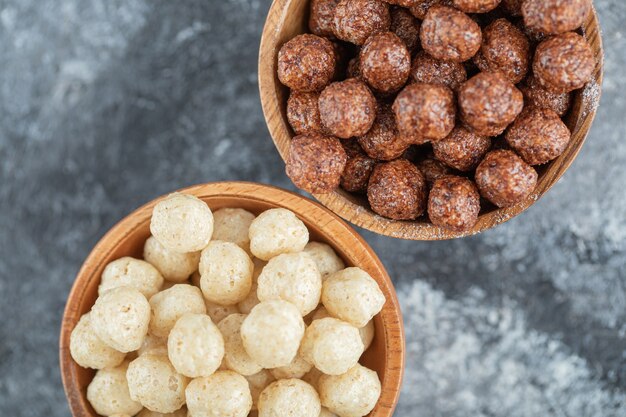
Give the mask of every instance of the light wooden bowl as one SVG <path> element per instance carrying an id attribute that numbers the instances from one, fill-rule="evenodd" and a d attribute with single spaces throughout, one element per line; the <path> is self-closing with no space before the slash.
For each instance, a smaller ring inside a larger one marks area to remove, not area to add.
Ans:
<path id="1" fill-rule="evenodd" d="M 194 195 L 203 200 L 214 210 L 225 207 L 240 207 L 257 214 L 267 209 L 279 207 L 288 209 L 296 213 L 309 229 L 312 240 L 325 242 L 332 246 L 349 266 L 358 266 L 367 271 L 377 281 L 387 300 L 380 314 L 375 317 L 376 336 L 371 346 L 360 361 L 366 366 L 377 371 L 382 383 L 382 394 L 370 417 L 391 417 L 398 400 L 404 367 L 404 335 L 401 312 L 393 285 L 381 262 L 368 244 L 348 225 L 324 207 L 301 196 L 281 189 L 265 185 L 241 182 L 205 183 L 179 191 Z M 141 257 L 144 243 L 150 234 L 149 223 L 153 207 L 161 199 L 157 199 L 136 210 L 113 227 L 92 250 L 80 270 L 68 298 L 62 324 L 60 339 L 60 360 L 63 383 L 73 417 L 97 417 L 86 399 L 86 389 L 95 372 L 78 366 L 71 358 L 69 350 L 70 335 L 81 316 L 90 310 L 95 301 L 101 274 L 107 263 L 123 256 Z"/>
<path id="2" fill-rule="evenodd" d="M 329 194 L 315 194 L 314 197 L 340 216 L 354 224 L 377 233 L 397 238 L 416 240 L 442 240 L 472 235 L 496 226 L 516 216 L 533 204 L 555 184 L 573 162 L 580 150 L 589 131 L 596 112 L 603 75 L 603 52 L 599 22 L 594 8 L 583 26 L 583 33 L 592 47 L 596 60 L 592 81 L 587 92 L 580 91 L 576 93 L 572 108 L 565 120 L 572 133 L 572 139 L 566 150 L 561 156 L 550 163 L 538 168 L 539 176 L 538 184 L 533 194 L 525 200 L 510 208 L 500 209 L 493 206 L 483 208 L 476 225 L 470 231 L 459 233 L 432 225 L 428 220 L 420 219 L 416 221 L 396 221 L 381 217 L 372 211 L 365 197 L 349 193 L 341 189 Z M 286 118 L 286 103 L 289 93 L 288 89 L 280 83 L 276 75 L 277 57 L 278 51 L 283 44 L 298 34 L 307 32 L 308 8 L 309 0 L 274 0 L 267 17 L 261 40 L 259 59 L 259 84 L 261 101 L 267 125 L 274 142 L 283 160 L 287 159 L 289 151 L 289 143 L 294 134 Z"/>

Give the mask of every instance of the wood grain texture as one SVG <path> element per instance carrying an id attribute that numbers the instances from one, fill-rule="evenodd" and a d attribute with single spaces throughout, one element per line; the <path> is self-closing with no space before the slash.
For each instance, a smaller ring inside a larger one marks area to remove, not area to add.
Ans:
<path id="1" fill-rule="evenodd" d="M 257 214 L 271 208 L 281 207 L 294 211 L 310 230 L 310 239 L 329 243 L 349 266 L 358 266 L 365 270 L 377 281 L 387 300 L 381 312 L 374 318 L 376 335 L 372 345 L 364 355 L 361 362 L 366 366 L 377 371 L 382 383 L 381 397 L 370 417 L 387 417 L 392 415 L 398 400 L 404 367 L 404 333 L 400 308 L 393 285 L 383 265 L 368 244 L 348 225 L 324 207 L 299 195 L 277 188 L 259 184 L 240 182 L 221 182 L 194 186 L 178 191 L 194 195 L 206 202 L 212 210 L 227 207 L 240 207 Z M 102 271 L 109 262 L 123 256 L 141 257 L 143 245 L 149 234 L 149 223 L 153 208 L 160 199 L 156 199 L 133 212 L 112 228 L 97 244 L 87 258 L 77 276 L 69 296 L 63 318 L 60 339 L 60 359 L 62 378 L 67 398 L 74 417 L 97 417 L 86 399 L 86 389 L 95 371 L 82 368 L 72 360 L 69 350 L 70 335 L 80 317 L 90 310 L 95 301 Z"/>
<path id="2" fill-rule="evenodd" d="M 581 90 L 576 92 L 571 110 L 565 120 L 572 133 L 571 141 L 563 154 L 552 162 L 538 168 L 539 178 L 535 191 L 525 200 L 510 208 L 499 209 L 494 206 L 483 207 L 477 223 L 471 230 L 464 232 L 455 232 L 433 225 L 426 218 L 415 221 L 396 221 L 379 216 L 371 210 L 365 197 L 352 194 L 340 189 L 332 193 L 314 195 L 320 202 L 343 218 L 356 225 L 380 234 L 398 238 L 414 240 L 439 240 L 457 238 L 475 234 L 505 222 L 518 215 L 532 205 L 556 183 L 574 161 L 585 141 L 595 115 L 603 76 L 603 50 L 599 22 L 594 8 L 583 26 L 581 33 L 586 37 L 593 51 L 596 61 L 592 82 L 588 87 L 589 91 Z M 259 86 L 263 110 L 270 134 L 283 160 L 287 160 L 290 140 L 294 135 L 286 118 L 286 103 L 289 93 L 288 89 L 279 82 L 276 73 L 278 51 L 283 44 L 294 36 L 307 31 L 306 25 L 308 16 L 308 0 L 274 0 L 268 15 L 262 36 L 259 57 Z"/>

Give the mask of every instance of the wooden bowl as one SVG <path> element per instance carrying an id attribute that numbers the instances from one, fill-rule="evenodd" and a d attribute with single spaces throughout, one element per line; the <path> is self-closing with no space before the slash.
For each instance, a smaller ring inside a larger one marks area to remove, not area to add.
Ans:
<path id="1" fill-rule="evenodd" d="M 259 184 L 240 182 L 222 182 L 205 184 L 187 188 L 179 191 L 194 195 L 203 200 L 214 210 L 225 207 L 243 208 L 257 214 L 268 209 L 279 207 L 291 210 L 305 223 L 310 232 L 311 240 L 325 242 L 332 246 L 349 266 L 358 266 L 365 270 L 377 281 L 387 300 L 381 312 L 374 319 L 376 335 L 371 346 L 360 361 L 366 366 L 377 371 L 382 383 L 382 394 L 370 417 L 391 417 L 398 400 L 404 367 L 404 335 L 401 312 L 393 285 L 383 265 L 371 248 L 352 228 L 324 207 L 301 196 L 278 188 Z M 90 310 L 95 301 L 102 271 L 108 263 L 123 256 L 141 257 L 144 243 L 150 234 L 149 223 L 153 208 L 160 199 L 156 199 L 133 212 L 112 228 L 95 246 L 80 269 L 67 301 L 60 336 L 60 361 L 63 383 L 73 417 L 97 417 L 86 398 L 86 389 L 96 371 L 79 367 L 72 359 L 69 351 L 70 335 L 81 316 Z"/>
<path id="2" fill-rule="evenodd" d="M 501 210 L 494 206 L 483 207 L 476 225 L 469 231 L 458 233 L 431 224 L 428 220 L 423 218 L 416 221 L 396 221 L 381 217 L 372 211 L 365 197 L 349 193 L 341 189 L 327 194 L 317 194 L 313 196 L 341 217 L 356 225 L 380 234 L 398 238 L 417 240 L 438 240 L 462 237 L 475 234 L 493 227 L 514 217 L 529 207 L 551 188 L 565 172 L 577 156 L 585 140 L 594 119 L 599 98 L 603 74 L 603 52 L 598 19 L 594 8 L 586 20 L 582 32 L 590 44 L 596 59 L 596 64 L 592 80 L 585 90 L 576 92 L 571 110 L 565 120 L 572 133 L 570 144 L 562 155 L 550 163 L 538 168 L 539 178 L 536 189 L 527 199 L 512 207 Z M 259 84 L 261 101 L 267 125 L 274 142 L 283 160 L 287 159 L 289 151 L 289 143 L 294 134 L 286 118 L 286 104 L 289 94 L 288 88 L 282 85 L 276 76 L 277 56 L 278 51 L 283 44 L 298 34 L 307 32 L 308 8 L 309 0 L 274 0 L 267 17 L 261 40 L 259 59 Z"/>

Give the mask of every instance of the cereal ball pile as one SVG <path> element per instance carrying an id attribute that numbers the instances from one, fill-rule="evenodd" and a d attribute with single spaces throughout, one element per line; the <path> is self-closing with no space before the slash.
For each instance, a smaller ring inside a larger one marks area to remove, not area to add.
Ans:
<path id="1" fill-rule="evenodd" d="M 534 167 L 549 163 L 562 154 L 569 144 L 569 128 L 560 120 L 568 114 L 575 93 L 590 82 L 596 65 L 592 50 L 579 29 L 591 11 L 591 0 L 311 0 L 309 8 L 309 31 L 314 35 L 299 35 L 284 44 L 278 54 L 279 79 L 291 90 L 285 113 L 294 133 L 286 169 L 289 176 L 297 187 L 312 193 L 329 193 L 340 187 L 349 192 L 366 196 L 370 207 L 376 214 L 395 220 L 412 221 L 437 220 L 439 226 L 461 233 L 471 230 L 478 220 L 474 190 L 479 191 L 478 211 L 519 204 L 533 194 L 537 174 Z M 462 220 L 442 219 L 434 214 L 426 218 L 429 196 L 435 181 L 449 175 L 455 176 L 453 180 L 441 182 L 437 190 L 445 195 L 448 186 L 460 183 L 457 177 L 465 178 L 472 184 L 462 183 L 465 196 L 452 195 L 445 205 L 446 216 L 463 213 Z M 520 170 L 504 169 L 490 170 L 505 178 L 484 177 L 486 164 L 481 173 L 476 170 L 491 150 L 499 149 L 503 143 L 521 162 Z M 315 61 L 295 60 L 295 55 L 312 49 L 300 40 L 302 36 L 315 37 Z M 320 38 L 335 46 L 336 52 L 333 76 L 320 81 L 314 89 L 309 81 L 331 73 L 328 48 Z M 500 195 L 488 190 L 498 184 L 518 185 Z M 292 66 L 302 72 L 291 71 L 291 78 L 283 80 L 280 68 Z M 451 207 L 456 204 L 470 204 L 465 207 Z"/>
<path id="2" fill-rule="evenodd" d="M 107 417 L 132 416 L 147 417 L 164 416 L 181 417 L 311 416 L 364 416 L 372 411 L 380 395 L 380 381 L 376 373 L 360 365 L 359 361 L 375 337 L 374 317 L 383 309 L 385 298 L 376 281 L 365 271 L 357 267 L 348 267 L 329 244 L 309 240 L 308 228 L 293 212 L 280 208 L 254 214 L 239 208 L 222 208 L 213 213 L 201 199 L 181 194 L 173 194 L 155 206 L 151 224 L 156 232 L 144 242 L 144 259 L 125 257 L 110 262 L 103 270 L 97 298 L 91 310 L 80 318 L 70 336 L 70 353 L 78 365 L 97 370 L 87 389 L 87 399 L 99 415 Z"/>

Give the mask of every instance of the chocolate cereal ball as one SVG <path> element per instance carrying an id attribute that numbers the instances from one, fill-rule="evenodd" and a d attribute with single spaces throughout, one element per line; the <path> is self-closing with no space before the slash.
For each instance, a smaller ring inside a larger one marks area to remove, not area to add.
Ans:
<path id="1" fill-rule="evenodd" d="M 443 85 L 456 92 L 460 86 L 467 80 L 467 72 L 463 64 L 456 62 L 439 60 L 432 57 L 422 50 L 414 57 L 411 69 L 411 80 L 418 83 L 439 84 Z"/>
<path id="2" fill-rule="evenodd" d="M 529 165 L 538 165 L 546 163 L 561 155 L 569 143 L 571 135 L 570 131 L 557 114 L 551 110 L 536 107 L 524 111 L 509 128 L 506 133 L 506 141 Z"/>
<path id="3" fill-rule="evenodd" d="M 529 68 L 531 59 L 530 46 L 530 42 L 521 30 L 505 19 L 497 19 L 486 27 L 483 32 L 483 42 L 481 48 L 481 55 L 485 60 L 481 62 L 476 62 L 477 66 L 483 71 L 492 72 L 501 71 L 514 85 L 523 80 L 527 73 Z"/>
<path id="4" fill-rule="evenodd" d="M 371 129 L 364 135 L 358 138 L 359 143 L 368 156 L 374 159 L 386 161 L 395 159 L 399 157 L 408 149 L 412 142 L 409 136 L 400 134 L 397 127 L 394 114 L 390 106 L 386 104 L 380 104 L 378 110 L 376 119 Z"/>
<path id="5" fill-rule="evenodd" d="M 522 14 L 522 5 L 524 1 L 525 0 L 502 0 L 501 4 L 502 6 L 503 11 L 512 16 L 521 16 Z"/>
<path id="6" fill-rule="evenodd" d="M 309 30 L 316 35 L 326 37 L 334 37 L 333 28 L 333 18 L 336 7 L 340 0 L 310 0 L 309 26 Z"/>
<path id="7" fill-rule="evenodd" d="M 477 53 L 481 45 L 482 37 L 481 30 L 477 23 L 464 13 L 451 7 L 439 6 L 434 6 L 429 9 L 422 24 L 420 34 L 421 43 L 424 50 L 432 56 L 438 59 L 449 61 L 460 62 L 467 61 Z"/>
<path id="8" fill-rule="evenodd" d="M 322 132 L 322 127 L 318 105 L 319 93 L 311 92 L 302 92 L 292 91 L 287 102 L 287 117 L 290 125 L 293 129 L 296 135 L 315 132 Z"/>
<path id="9" fill-rule="evenodd" d="M 368 200 L 373 211 L 382 216 L 397 220 L 412 220 L 422 215 L 426 207 L 427 194 L 428 192 L 425 178 L 419 170 L 407 160 L 397 159 L 393 161 L 378 164 L 371 175 L 367 192 Z"/>
<path id="10" fill-rule="evenodd" d="M 340 185 L 345 191 L 361 193 L 366 191 L 370 175 L 376 165 L 376 161 L 368 156 L 361 148 L 355 139 L 342 142 L 347 155 L 347 161 L 342 175 Z"/>
<path id="11" fill-rule="evenodd" d="M 452 176 L 447 176 L 435 181 L 430 191 L 428 202 L 428 216 L 433 224 L 451 230 L 459 232 L 465 231 L 471 229 L 477 222 L 480 209 L 480 196 L 478 190 L 472 181 L 464 177 Z"/>
<path id="12" fill-rule="evenodd" d="M 452 0 L 414 0 L 412 5 L 408 7 L 411 13 L 417 18 L 423 21 L 428 11 L 432 6 L 439 5 L 452 6 Z"/>
<path id="13" fill-rule="evenodd" d="M 452 174 L 453 172 L 451 168 L 442 162 L 438 160 L 431 157 L 427 157 L 416 164 L 417 167 L 424 176 L 428 185 L 432 186 L 435 181 L 445 176 Z"/>
<path id="14" fill-rule="evenodd" d="M 388 31 L 391 23 L 391 19 L 388 6 L 387 4 L 377 0 L 341 0 L 335 10 L 333 24 L 333 30 L 336 37 L 342 40 L 358 45 L 363 45 L 369 37 L 377 33 Z"/>
<path id="15" fill-rule="evenodd" d="M 535 170 L 512 151 L 508 150 L 494 150 L 487 154 L 484 159 L 477 168 L 475 175 L 475 180 L 482 196 L 490 201 L 497 206 L 503 208 L 512 206 L 529 196 L 536 186 L 538 176 Z"/>
<path id="16" fill-rule="evenodd" d="M 436 158 L 453 168 L 464 172 L 473 170 L 490 148 L 491 144 L 491 139 L 486 136 L 482 136 L 472 132 L 462 126 L 458 126 L 445 138 L 439 141 L 433 143 L 433 151 Z"/>
<path id="17" fill-rule="evenodd" d="M 524 104 L 522 94 L 503 74 L 482 72 L 472 78 L 463 84 L 459 90 L 458 101 L 461 120 L 473 131 L 478 134 L 488 136 L 496 136 L 502 133 L 506 128 L 521 112 Z"/>
<path id="18" fill-rule="evenodd" d="M 416 83 L 407 86 L 399 93 L 394 102 L 393 107 L 399 132 L 409 137 L 436 141 L 444 138 L 454 129 L 456 112 L 453 91 L 443 85 Z"/>
<path id="19" fill-rule="evenodd" d="M 361 81 L 353 78 L 343 81 L 333 83 L 323 90 L 319 99 L 319 108 L 321 120 L 324 127 L 334 136 L 345 139 L 365 134 L 371 127 L 374 122 L 376 114 L 376 102 L 375 98 L 367 86 Z"/>
<path id="20" fill-rule="evenodd" d="M 295 136 L 292 140 L 286 167 L 286 174 L 297 187 L 311 193 L 328 193 L 339 186 L 340 178 L 346 164 L 347 156 L 340 142 L 335 138 L 316 133 Z"/>
<path id="21" fill-rule="evenodd" d="M 595 65 L 595 60 L 591 48 L 583 37 L 573 32 L 569 32 L 564 34 L 552 37 L 538 45 L 535 54 L 533 64 L 533 71 L 536 78 L 546 89 L 558 93 L 569 92 L 581 88 L 591 79 Z"/>
<path id="22" fill-rule="evenodd" d="M 336 55 L 333 45 L 329 40 L 310 34 L 303 34 L 295 37 L 283 45 L 278 54 L 278 79 L 285 85 L 294 90 L 301 91 L 316 91 L 320 90 L 330 83 L 335 73 L 336 63 Z"/>
<path id="23" fill-rule="evenodd" d="M 496 8 L 500 4 L 501 0 L 452 0 L 454 7 L 466 13 L 486 13 Z"/>
<path id="24" fill-rule="evenodd" d="M 361 80 L 363 79 L 361 72 L 359 58 L 360 57 L 356 56 L 349 61 L 346 70 L 346 74 L 347 78 L 355 78 Z"/>
<path id="25" fill-rule="evenodd" d="M 394 8 L 391 12 L 391 24 L 390 31 L 396 34 L 406 45 L 409 51 L 414 51 L 419 45 L 419 36 L 421 24 L 406 8 Z"/>
<path id="26" fill-rule="evenodd" d="M 406 82 L 409 76 L 411 65 L 411 57 L 405 44 L 398 36 L 391 32 L 385 32 L 378 34 L 372 35 L 366 42 L 361 49 L 359 55 L 360 69 L 364 80 L 373 88 L 381 92 L 391 92 L 396 91 L 402 87 Z"/>
<path id="27" fill-rule="evenodd" d="M 522 6 L 522 10 L 525 25 L 531 28 L 550 34 L 558 34 L 574 30 L 580 27 L 591 10 L 592 0 L 525 0 Z"/>
<path id="28" fill-rule="evenodd" d="M 535 106 L 552 110 L 560 116 L 564 116 L 567 111 L 570 107 L 572 99 L 572 93 L 554 93 L 548 90 L 541 85 L 534 76 L 529 76 L 519 87 L 519 88 L 523 94 L 526 106 Z"/>

